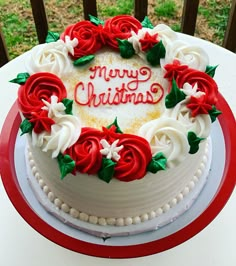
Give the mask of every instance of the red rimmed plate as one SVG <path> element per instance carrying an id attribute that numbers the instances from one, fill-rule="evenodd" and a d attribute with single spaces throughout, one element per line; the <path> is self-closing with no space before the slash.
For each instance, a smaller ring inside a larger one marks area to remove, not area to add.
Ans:
<path id="1" fill-rule="evenodd" d="M 224 98 L 220 95 L 219 102 L 219 106 L 223 113 L 219 118 L 219 125 L 224 141 L 225 152 L 223 160 L 223 173 L 221 177 L 213 196 L 206 207 L 192 220 L 185 222 L 179 226 L 178 223 L 182 223 L 184 215 L 179 217 L 176 221 L 157 232 L 152 232 L 133 236 L 117 238 L 105 241 L 102 239 L 81 233 L 77 234 L 73 229 L 67 228 L 60 229 L 57 225 L 55 221 L 49 219 L 43 214 L 38 213 L 26 197 L 25 191 L 22 187 L 20 174 L 16 172 L 15 157 L 15 148 L 17 141 L 18 131 L 21 120 L 18 112 L 17 103 L 13 105 L 7 117 L 2 130 L 0 145 L 0 167 L 3 183 L 9 197 L 16 209 L 25 220 L 36 230 L 50 240 L 64 247 L 77 252 L 93 256 L 115 258 L 126 258 L 139 257 L 153 254 L 167 250 L 180 244 L 194 236 L 207 226 L 218 214 L 223 208 L 230 196 L 235 186 L 236 180 L 236 169 L 234 166 L 236 163 L 236 157 L 233 156 L 233 152 L 236 148 L 236 141 L 234 137 L 236 134 L 236 126 L 234 117 Z M 168 233 L 168 229 L 174 226 L 176 228 Z"/>

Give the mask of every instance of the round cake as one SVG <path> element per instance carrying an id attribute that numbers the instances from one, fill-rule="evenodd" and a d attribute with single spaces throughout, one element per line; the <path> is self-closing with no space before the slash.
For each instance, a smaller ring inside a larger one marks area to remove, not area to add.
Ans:
<path id="1" fill-rule="evenodd" d="M 35 46 L 31 51 L 26 61 L 26 72 L 19 74 L 12 82 L 19 83 L 18 100 L 19 109 L 22 116 L 21 130 L 27 137 L 26 163 L 29 170 L 29 178 L 39 200 L 54 215 L 71 225 L 87 232 L 101 236 L 110 236 L 124 233 L 128 234 L 157 229 L 162 224 L 169 223 L 190 207 L 201 191 L 207 179 L 211 161 L 211 144 L 210 137 L 211 125 L 220 113 L 216 108 L 218 88 L 213 78 L 216 67 L 210 66 L 208 56 L 202 48 L 183 42 L 171 28 L 163 24 L 153 26 L 147 16 L 142 23 L 130 15 L 119 15 L 104 21 L 92 16 L 89 21 L 80 21 L 67 27 L 61 35 L 49 31 L 45 44 Z"/>

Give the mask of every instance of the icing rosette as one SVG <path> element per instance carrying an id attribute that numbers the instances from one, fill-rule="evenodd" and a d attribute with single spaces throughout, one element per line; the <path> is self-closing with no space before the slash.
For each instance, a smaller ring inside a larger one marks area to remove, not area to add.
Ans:
<path id="1" fill-rule="evenodd" d="M 32 142 L 34 146 L 41 147 L 43 152 L 52 151 L 52 158 L 56 158 L 59 154 L 60 152 L 63 153 L 66 149 L 74 144 L 80 135 L 81 130 L 81 126 L 80 122 L 78 118 L 70 115 L 62 115 L 62 116 L 55 118 L 54 117 L 55 124 L 52 125 L 51 128 L 50 132 L 44 131 L 42 133 L 38 134 L 34 133 L 34 131 L 32 131 Z"/>
<path id="2" fill-rule="evenodd" d="M 35 74 L 34 74 L 29 77 L 24 85 L 21 85 L 18 91 L 18 102 L 19 108 L 25 117 L 29 119 L 32 118 L 32 113 L 39 113 L 43 110 L 40 109 L 44 106 L 43 100 L 50 101 L 51 96 L 54 95 L 58 97 L 58 101 L 60 101 L 65 98 L 66 98 L 67 94 L 66 89 L 63 83 L 60 78 L 53 74 L 45 72 L 40 72 Z"/>
<path id="3" fill-rule="evenodd" d="M 182 101 L 177 104 L 174 108 L 166 109 L 164 114 L 162 115 L 177 120 L 183 125 L 186 127 L 187 131 L 191 131 L 195 132 L 197 136 L 201 138 L 205 138 L 209 136 L 210 132 L 210 128 L 211 122 L 210 116 L 207 114 L 200 114 L 194 117 L 192 116 L 191 111 L 186 105 L 189 101 L 189 97 Z"/>
<path id="4" fill-rule="evenodd" d="M 122 181 L 128 182 L 133 180 L 140 179 L 145 176 L 147 170 L 147 166 L 150 162 L 152 158 L 151 150 L 148 142 L 144 138 L 130 134 L 122 134 L 114 132 L 113 128 L 110 130 L 103 128 L 103 132 L 93 128 L 84 127 L 79 138 L 74 145 L 73 145 L 65 151 L 75 162 L 76 166 L 76 170 L 82 173 L 95 174 L 102 168 L 102 159 L 107 158 L 113 161 L 115 166 L 114 169 L 114 177 Z M 104 151 L 105 146 L 109 146 L 111 150 L 117 151 L 117 156 L 109 156 Z M 104 142 L 107 143 L 104 147 Z"/>
<path id="5" fill-rule="evenodd" d="M 44 105 L 41 112 L 47 113 L 47 118 L 54 122 L 46 128 L 44 127 L 45 130 L 37 131 L 34 125 L 34 129 L 32 132 L 32 142 L 34 146 L 41 147 L 44 152 L 52 151 L 52 158 L 56 158 L 60 152 L 63 153 L 67 148 L 71 146 L 76 142 L 80 135 L 81 131 L 81 123 L 78 117 L 73 116 L 65 113 L 66 108 L 62 102 L 58 102 L 58 97 L 52 94 L 50 101 L 43 100 Z M 41 125 L 43 121 L 40 120 Z"/>
<path id="6" fill-rule="evenodd" d="M 96 174 L 99 170 L 101 168 L 102 160 L 102 155 L 100 151 L 102 147 L 100 143 L 101 139 L 105 138 L 104 137 L 104 133 L 103 132 L 96 129 L 87 127 L 83 127 L 82 130 L 81 134 L 79 138 L 74 145 L 73 145 L 65 151 L 65 154 L 68 154 L 75 162 L 76 166 L 76 170 L 82 173 L 92 174 Z"/>
<path id="7" fill-rule="evenodd" d="M 115 169 L 114 177 L 122 181 L 128 182 L 134 180 L 140 179 L 144 177 L 147 171 L 147 166 L 150 162 L 152 158 L 151 150 L 148 142 L 143 138 L 135 135 L 129 134 L 119 134 L 119 139 L 118 146 L 123 146 L 119 153 L 120 157 L 116 164 Z"/>
<path id="8" fill-rule="evenodd" d="M 117 39 L 125 40 L 128 39 L 131 35 L 132 30 L 133 32 L 137 33 L 139 29 L 143 28 L 142 27 L 141 23 L 135 18 L 131 16 L 127 15 L 119 15 L 114 17 L 107 20 L 106 21 L 104 25 L 103 34 L 105 36 L 106 44 L 115 49 L 118 50 L 119 48 Z"/>
<path id="9" fill-rule="evenodd" d="M 55 74 L 60 78 L 66 75 L 72 71 L 72 62 L 68 56 L 68 52 L 73 53 L 73 49 L 78 43 L 77 39 L 72 40 L 74 41 L 69 41 L 65 42 L 61 40 L 56 41 L 58 42 L 53 42 L 42 44 L 36 46 L 32 49 L 27 61 L 26 62 L 26 68 L 29 74 L 31 75 L 38 72 L 49 72 Z"/>
<path id="10" fill-rule="evenodd" d="M 207 53 L 200 47 L 194 46 L 180 40 L 176 40 L 172 42 L 168 42 L 168 45 L 166 45 L 166 54 L 164 59 L 161 59 L 161 65 L 164 66 L 174 61 L 174 60 L 178 60 L 181 64 L 182 65 L 186 65 L 197 70 L 201 71 L 205 71 L 206 67 L 209 63 L 209 59 Z"/>
<path id="11" fill-rule="evenodd" d="M 101 32 L 102 32 L 102 26 L 100 25 L 98 26 L 89 21 L 81 21 L 74 24 L 68 26 L 65 30 L 61 35 L 61 39 L 65 41 L 67 35 L 72 41 L 75 37 L 78 41 L 78 45 L 74 48 L 74 54 L 71 54 L 72 58 L 76 59 L 84 56 L 96 53 L 102 46 L 103 44 L 103 40 Z"/>
<path id="12" fill-rule="evenodd" d="M 149 121 L 140 128 L 138 134 L 142 137 L 146 139 L 149 143 L 152 153 L 152 157 L 159 153 L 163 153 L 167 160 L 167 166 L 170 168 L 174 167 L 184 160 L 187 155 L 189 151 L 189 146 L 188 141 L 186 137 L 187 133 L 186 128 L 178 121 L 173 118 L 167 117 L 163 117 L 158 119 Z"/>
<path id="13" fill-rule="evenodd" d="M 152 34 L 156 34 L 157 33 L 159 37 L 162 41 L 164 46 L 166 47 L 168 44 L 173 42 L 177 39 L 177 35 L 175 31 L 174 31 L 168 26 L 164 24 L 157 24 L 152 30 Z"/>
<path id="14" fill-rule="evenodd" d="M 218 87 L 216 83 L 213 78 L 204 72 L 200 71 L 191 68 L 187 68 L 180 72 L 179 72 L 176 78 L 176 82 L 179 88 L 183 88 L 184 84 L 187 83 L 191 84 L 193 87 L 196 83 L 198 88 L 197 90 L 205 93 L 206 99 L 206 103 L 211 104 L 209 105 L 214 105 L 217 103 Z"/>

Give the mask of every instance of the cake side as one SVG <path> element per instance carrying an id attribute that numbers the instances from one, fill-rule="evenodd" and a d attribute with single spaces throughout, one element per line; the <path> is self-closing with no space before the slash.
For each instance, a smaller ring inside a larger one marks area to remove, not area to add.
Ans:
<path id="1" fill-rule="evenodd" d="M 143 179 L 125 183 L 118 180 L 114 179 L 108 184 L 98 179 L 94 176 L 85 174 L 69 175 L 63 181 L 57 177 L 60 174 L 56 161 L 51 158 L 50 154 L 44 153 L 39 149 L 29 147 L 29 151 L 28 159 L 35 177 L 46 194 L 49 200 L 62 210 L 69 213 L 73 217 L 77 219 L 95 224 L 121 226 L 140 223 L 154 218 L 173 209 L 189 194 L 195 189 L 199 190 L 198 185 L 199 180 L 203 184 L 206 182 L 211 158 L 211 148 L 207 140 L 201 144 L 199 152 L 193 156 L 189 155 L 188 164 L 182 162 L 177 167 L 155 174 L 150 173 Z"/>

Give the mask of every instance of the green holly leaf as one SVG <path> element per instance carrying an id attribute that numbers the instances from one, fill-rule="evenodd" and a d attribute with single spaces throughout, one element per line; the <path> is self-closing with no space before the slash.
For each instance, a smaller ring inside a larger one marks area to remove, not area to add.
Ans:
<path id="1" fill-rule="evenodd" d="M 127 59 L 132 57 L 135 53 L 135 51 L 132 44 L 127 40 L 125 40 L 117 39 L 119 47 L 119 49 L 121 57 L 125 58 Z"/>
<path id="2" fill-rule="evenodd" d="M 19 73 L 15 79 L 10 80 L 10 82 L 19 84 L 21 85 L 25 84 L 26 80 L 30 77 L 29 73 L 25 72 L 26 73 Z"/>
<path id="3" fill-rule="evenodd" d="M 75 162 L 70 156 L 66 154 L 67 155 L 64 155 L 60 153 L 57 158 L 58 162 L 61 175 L 61 179 L 64 179 L 65 176 L 73 171 L 75 167 Z"/>
<path id="4" fill-rule="evenodd" d="M 48 43 L 53 42 L 57 42 L 55 41 L 59 40 L 60 36 L 59 33 L 55 33 L 55 32 L 48 31 L 48 34 L 47 34 L 45 42 Z"/>
<path id="5" fill-rule="evenodd" d="M 85 65 L 94 59 L 96 57 L 93 55 L 86 55 L 88 56 L 84 56 L 80 58 L 79 58 L 73 62 L 74 66 L 81 66 Z"/>
<path id="6" fill-rule="evenodd" d="M 209 66 L 209 64 L 206 68 L 206 69 L 205 73 L 212 77 L 213 78 L 215 74 L 215 71 L 218 66 L 219 65 L 213 66 Z"/>
<path id="7" fill-rule="evenodd" d="M 218 111 L 214 105 L 211 110 L 208 111 L 208 112 L 210 116 L 212 124 L 216 119 L 222 112 L 219 110 Z"/>
<path id="8" fill-rule="evenodd" d="M 163 41 L 161 41 L 156 44 L 147 52 L 146 57 L 148 62 L 153 66 L 161 65 L 160 64 L 160 59 L 165 57 L 166 51 L 166 50 L 162 42 Z"/>
<path id="9" fill-rule="evenodd" d="M 90 22 L 91 22 L 96 25 L 98 26 L 99 25 L 104 25 L 104 21 L 97 18 L 97 17 L 90 15 L 89 16 Z"/>
<path id="10" fill-rule="evenodd" d="M 107 128 L 109 129 L 114 125 L 116 128 L 116 133 L 121 133 L 122 134 L 123 133 L 119 126 L 117 121 L 117 117 L 116 117 L 112 124 L 108 125 Z"/>
<path id="11" fill-rule="evenodd" d="M 65 111 L 66 114 L 72 115 L 73 113 L 72 112 L 73 100 L 65 98 L 62 100 L 62 102 L 66 108 Z"/>
<path id="12" fill-rule="evenodd" d="M 153 157 L 152 158 L 151 162 L 149 163 L 147 167 L 147 171 L 151 172 L 152 173 L 156 173 L 161 170 L 165 170 L 166 168 L 167 159 L 166 158 L 163 154 L 163 152 L 162 154 L 161 152 L 157 154 Z"/>
<path id="13" fill-rule="evenodd" d="M 173 78 L 172 84 L 172 88 L 169 94 L 168 93 L 165 99 L 165 104 L 166 108 L 172 108 L 178 103 L 186 98 L 186 96 L 184 92 L 178 88 L 178 87 L 175 80 Z"/>
<path id="14" fill-rule="evenodd" d="M 190 148 L 189 153 L 191 154 L 195 154 L 199 149 L 199 145 L 202 140 L 204 140 L 204 138 L 201 138 L 197 137 L 197 136 L 194 132 L 190 131 L 189 131 L 187 136 L 189 145 L 190 145 Z"/>
<path id="15" fill-rule="evenodd" d="M 25 134 L 26 133 L 31 133 L 33 129 L 33 124 L 31 122 L 30 123 L 28 119 L 25 119 L 21 122 L 20 127 L 21 131 L 22 131 L 21 135 Z"/>
<path id="16" fill-rule="evenodd" d="M 98 176 L 99 178 L 107 183 L 109 183 L 111 180 L 114 174 L 115 169 L 114 171 L 114 169 L 116 164 L 117 163 L 111 160 L 112 159 L 103 158 L 102 161 L 102 166 L 98 173 Z"/>
<path id="17" fill-rule="evenodd" d="M 141 27 L 153 29 L 155 27 L 153 25 L 147 16 L 145 16 L 145 17 L 141 24 L 143 26 Z"/>

